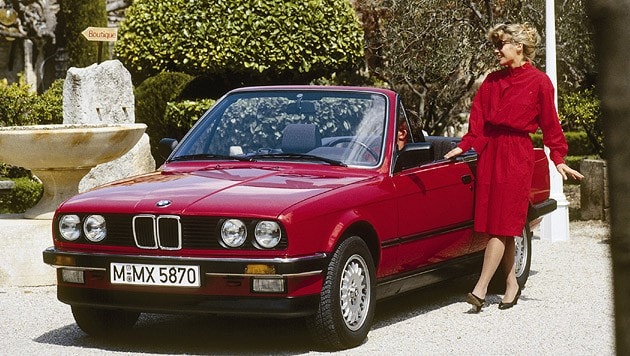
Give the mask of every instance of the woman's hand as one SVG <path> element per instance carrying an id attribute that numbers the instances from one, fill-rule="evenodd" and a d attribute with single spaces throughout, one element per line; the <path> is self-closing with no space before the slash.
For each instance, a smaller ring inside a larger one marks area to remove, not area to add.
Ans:
<path id="1" fill-rule="evenodd" d="M 566 180 L 570 177 L 577 180 L 580 180 L 585 177 L 579 172 L 571 168 L 567 165 L 563 163 L 562 164 L 558 164 L 556 167 L 558 172 L 562 175 L 563 179 Z"/>
<path id="2" fill-rule="evenodd" d="M 444 158 L 447 159 L 449 159 L 458 156 L 463 153 L 462 149 L 458 147 L 456 147 L 445 154 Z"/>

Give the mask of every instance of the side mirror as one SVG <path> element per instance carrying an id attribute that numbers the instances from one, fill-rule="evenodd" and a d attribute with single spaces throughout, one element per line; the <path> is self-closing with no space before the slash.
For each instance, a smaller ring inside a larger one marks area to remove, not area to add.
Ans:
<path id="1" fill-rule="evenodd" d="M 175 139 L 171 138 L 162 138 L 159 142 L 158 148 L 159 152 L 159 154 L 163 157 L 161 158 L 167 159 L 173 151 L 177 146 L 179 142 Z"/>
<path id="2" fill-rule="evenodd" d="M 410 143 L 405 145 L 398 155 L 395 163 L 394 172 L 399 172 L 406 169 L 419 166 L 425 163 L 432 162 L 434 157 L 434 150 L 430 142 L 420 142 L 416 143 Z"/>

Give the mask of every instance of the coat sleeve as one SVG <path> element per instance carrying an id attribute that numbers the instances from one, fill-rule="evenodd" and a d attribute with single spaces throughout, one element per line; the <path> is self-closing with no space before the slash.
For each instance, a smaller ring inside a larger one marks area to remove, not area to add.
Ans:
<path id="1" fill-rule="evenodd" d="M 541 89 L 539 93 L 540 112 L 539 121 L 539 125 L 542 131 L 543 137 L 543 144 L 550 149 L 550 158 L 556 165 L 564 163 L 564 158 L 568 152 L 568 146 L 563 132 L 560 123 L 555 106 L 553 85 L 547 76 L 545 76 L 541 83 Z"/>
<path id="2" fill-rule="evenodd" d="M 479 155 L 484 150 L 487 143 L 487 139 L 484 134 L 484 126 L 485 122 L 483 104 L 487 100 L 484 100 L 484 95 L 487 95 L 487 84 L 485 81 L 480 87 L 473 100 L 469 117 L 469 124 L 468 131 L 462 138 L 462 140 L 458 146 L 464 152 L 468 151 L 472 146 Z"/>

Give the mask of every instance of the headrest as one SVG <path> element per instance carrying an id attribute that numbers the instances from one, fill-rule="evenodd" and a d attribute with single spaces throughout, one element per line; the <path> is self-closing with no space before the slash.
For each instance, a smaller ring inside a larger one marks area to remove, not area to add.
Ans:
<path id="1" fill-rule="evenodd" d="M 321 146 L 321 136 L 316 124 L 287 124 L 283 131 L 282 142 L 282 151 L 286 153 L 305 153 Z"/>

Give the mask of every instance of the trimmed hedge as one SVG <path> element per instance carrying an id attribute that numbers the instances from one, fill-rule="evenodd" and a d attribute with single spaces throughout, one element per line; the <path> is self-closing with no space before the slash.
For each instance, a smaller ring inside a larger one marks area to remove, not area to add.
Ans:
<path id="1" fill-rule="evenodd" d="M 565 132 L 565 137 L 567 141 L 569 150 L 568 153 L 569 156 L 577 156 L 596 155 L 597 153 L 596 149 L 593 146 L 586 132 L 578 131 L 580 132 Z M 535 147 L 543 147 L 542 138 L 542 134 L 538 133 L 530 135 Z"/>
<path id="2" fill-rule="evenodd" d="M 17 83 L 12 84 L 8 84 L 7 80 L 5 79 L 0 80 L 0 126 L 18 126 L 32 124 L 35 122 L 27 114 L 36 99 L 36 94 L 31 91 L 30 87 L 21 80 Z"/>
<path id="3" fill-rule="evenodd" d="M 21 177 L 12 179 L 15 183 L 14 189 L 8 194 L 4 196 L 0 196 L 0 214 L 22 213 L 36 204 L 40 199 L 43 193 L 43 186 L 40 182 L 28 177 Z"/>
<path id="4" fill-rule="evenodd" d="M 168 126 L 168 131 L 173 135 L 169 137 L 180 139 L 184 136 L 202 115 L 215 103 L 215 99 L 202 99 L 197 101 L 187 100 L 167 103 L 164 121 Z"/>
<path id="5" fill-rule="evenodd" d="M 172 126 L 165 118 L 167 103 L 175 100 L 186 85 L 193 77 L 185 73 L 169 72 L 165 72 L 147 79 L 134 89 L 135 103 L 135 111 L 136 121 L 147 124 L 147 128 L 146 132 L 150 139 L 151 143 L 152 154 L 156 161 L 160 160 L 158 144 L 160 140 L 165 137 L 182 138 L 176 136 L 176 134 L 171 132 Z"/>
<path id="6" fill-rule="evenodd" d="M 363 62 L 363 30 L 350 3 L 345 0 L 322 0 L 318 1 L 284 0 L 253 1 L 247 0 L 216 1 L 204 0 L 190 1 L 186 0 L 135 0 L 126 13 L 126 19 L 120 26 L 119 38 L 115 45 L 116 54 L 138 81 L 163 71 L 178 71 L 195 75 L 206 74 L 229 79 L 242 85 L 253 84 L 298 82 L 307 83 L 311 80 L 335 72 L 359 70 Z"/>
<path id="7" fill-rule="evenodd" d="M 62 112 L 63 106 L 62 102 L 63 80 L 60 79 L 52 83 L 51 87 L 47 91 L 41 95 L 37 95 L 31 88 L 22 81 L 8 85 L 6 80 L 0 80 L 0 126 L 19 126 L 41 124 L 48 124 L 63 123 L 63 117 Z"/>

